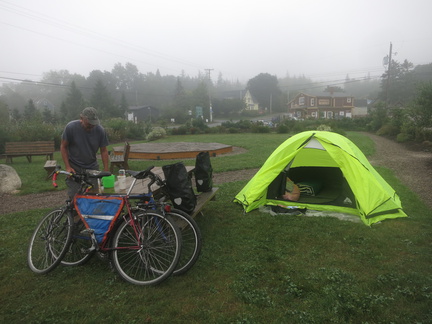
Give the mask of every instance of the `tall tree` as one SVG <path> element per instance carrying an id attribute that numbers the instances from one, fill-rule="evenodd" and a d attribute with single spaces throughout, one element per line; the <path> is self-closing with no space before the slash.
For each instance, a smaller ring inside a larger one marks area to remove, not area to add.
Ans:
<path id="1" fill-rule="evenodd" d="M 92 106 L 97 109 L 99 114 L 101 118 L 120 117 L 121 115 L 120 111 L 116 107 L 112 99 L 103 82 L 99 79 L 96 83 L 95 87 L 94 87 L 92 96 L 90 101 Z"/>
<path id="2" fill-rule="evenodd" d="M 7 106 L 6 102 L 3 101 L 1 97 L 0 99 L 0 124 L 6 124 L 8 123 L 10 119 L 8 106 Z"/>
<path id="3" fill-rule="evenodd" d="M 203 107 L 206 112 L 208 111 L 209 107 L 209 99 L 207 86 L 206 82 L 202 81 L 192 93 L 192 108 L 194 108 L 197 106 Z M 204 113 L 205 118 L 209 117 L 209 114 Z"/>
<path id="4" fill-rule="evenodd" d="M 432 127 L 432 82 L 422 83 L 418 88 L 417 96 L 414 100 L 411 106 L 410 113 L 411 118 L 414 122 L 416 127 L 420 129 L 428 128 Z"/>
<path id="5" fill-rule="evenodd" d="M 35 105 L 32 99 L 30 99 L 25 107 L 24 112 L 24 119 L 28 121 L 36 120 L 39 119 L 40 115 L 39 115 Z"/>
<path id="6" fill-rule="evenodd" d="M 262 73 L 249 80 L 247 84 L 247 88 L 256 99 L 262 109 L 267 109 L 267 111 L 281 111 L 281 91 L 278 86 L 278 80 L 276 76 L 273 76 L 267 73 Z"/>
<path id="7" fill-rule="evenodd" d="M 381 85 L 382 91 L 379 98 L 392 106 L 402 106 L 413 100 L 415 93 L 415 84 L 412 73 L 410 73 L 413 68 L 413 63 L 412 63 L 405 59 L 403 63 L 393 60 L 391 61 L 390 70 L 385 72 L 382 76 L 382 80 Z"/>
<path id="8" fill-rule="evenodd" d="M 123 118 L 126 118 L 129 105 L 128 102 L 124 93 L 123 92 L 121 96 L 120 109 L 120 113 Z"/>
<path id="9" fill-rule="evenodd" d="M 176 87 L 174 97 L 174 105 L 173 105 L 175 110 L 186 114 L 190 106 L 188 102 L 188 99 L 187 94 L 180 80 L 180 78 L 177 78 Z"/>
<path id="10" fill-rule="evenodd" d="M 67 121 L 75 119 L 78 119 L 81 112 L 84 107 L 85 109 L 85 101 L 81 92 L 76 86 L 73 80 L 70 87 L 69 92 L 64 102 L 61 107 L 61 110 L 63 115 L 62 117 L 63 121 Z"/>

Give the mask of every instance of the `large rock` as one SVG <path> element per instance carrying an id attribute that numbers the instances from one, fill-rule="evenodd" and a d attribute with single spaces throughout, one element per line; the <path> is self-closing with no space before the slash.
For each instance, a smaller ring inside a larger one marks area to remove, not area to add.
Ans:
<path id="1" fill-rule="evenodd" d="M 20 178 L 14 168 L 4 164 L 0 164 L 0 193 L 12 193 L 21 188 L 22 183 Z"/>

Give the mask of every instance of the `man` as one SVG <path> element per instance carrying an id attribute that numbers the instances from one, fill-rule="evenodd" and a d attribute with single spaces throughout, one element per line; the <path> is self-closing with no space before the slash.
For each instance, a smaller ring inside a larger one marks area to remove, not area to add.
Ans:
<path id="1" fill-rule="evenodd" d="M 75 120 L 68 123 L 65 128 L 62 137 L 60 149 L 63 161 L 65 165 L 65 170 L 72 173 L 81 173 L 87 170 L 99 170 L 96 153 L 100 150 L 104 171 L 109 171 L 109 159 L 107 147 L 109 143 L 105 130 L 100 124 L 96 109 L 92 107 L 86 107 L 80 115 L 80 120 Z M 69 188 L 68 194 L 72 198 L 79 188 L 79 184 L 68 178 L 66 182 Z M 94 187 L 97 188 L 97 183 L 95 180 Z"/>

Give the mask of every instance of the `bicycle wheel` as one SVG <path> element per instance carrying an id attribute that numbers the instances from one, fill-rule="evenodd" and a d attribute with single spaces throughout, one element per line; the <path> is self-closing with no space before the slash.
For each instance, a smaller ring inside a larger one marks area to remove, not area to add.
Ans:
<path id="1" fill-rule="evenodd" d="M 156 212 L 136 212 L 134 221 L 129 220 L 121 224 L 115 233 L 112 243 L 112 258 L 115 269 L 123 279 L 133 284 L 142 285 L 154 285 L 160 283 L 171 275 L 177 264 L 180 256 L 181 248 L 181 235 L 179 230 L 175 224 L 170 218 Z"/>
<path id="2" fill-rule="evenodd" d="M 67 251 L 67 252 L 61 261 L 61 264 L 67 266 L 76 266 L 85 264 L 93 255 L 95 251 L 92 241 L 91 236 L 87 231 L 85 225 L 80 218 L 79 221 L 74 224 L 72 234 L 71 242 Z"/>
<path id="3" fill-rule="evenodd" d="M 40 222 L 37 226 L 30 240 L 27 257 L 28 265 L 33 272 L 41 274 L 47 273 L 55 268 L 60 263 L 68 248 L 72 235 L 73 219 L 69 212 L 64 208 L 60 208 L 48 213 Z"/>
<path id="4" fill-rule="evenodd" d="M 184 212 L 180 210 L 176 209 L 172 209 L 167 215 L 169 215 L 180 229 L 182 240 L 182 247 L 180 259 L 178 263 L 176 268 L 173 273 L 175 275 L 179 275 L 183 274 L 189 270 L 195 263 L 198 259 L 201 251 L 202 243 L 202 238 L 200 230 L 195 220 L 191 216 Z"/>

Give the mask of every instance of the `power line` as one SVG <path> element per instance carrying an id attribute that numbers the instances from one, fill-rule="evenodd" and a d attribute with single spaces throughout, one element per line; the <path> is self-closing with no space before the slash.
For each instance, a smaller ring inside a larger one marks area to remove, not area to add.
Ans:
<path id="1" fill-rule="evenodd" d="M 117 45 L 121 45 L 122 48 L 126 47 L 140 53 L 143 53 L 151 56 L 169 61 L 175 62 L 201 69 L 202 67 L 198 65 L 180 58 L 148 49 L 138 45 L 129 43 L 119 39 L 73 24 L 52 17 L 23 7 L 18 5 L 4 1 L 0 4 L 0 8 L 18 15 L 50 25 L 73 33 L 82 35 L 94 39 L 102 40 L 106 42 L 113 43 Z M 39 34 L 44 36 L 53 38 L 81 46 L 88 47 L 84 45 L 76 43 L 56 37 L 52 36 L 22 27 L 14 25 L 9 23 L 1 22 L 12 27 Z M 110 54 L 118 55 L 119 54 L 110 53 L 93 47 L 92 49 Z M 142 63 L 153 65 L 155 65 L 147 62 Z M 171 69 L 171 68 L 164 67 L 164 68 Z"/>

